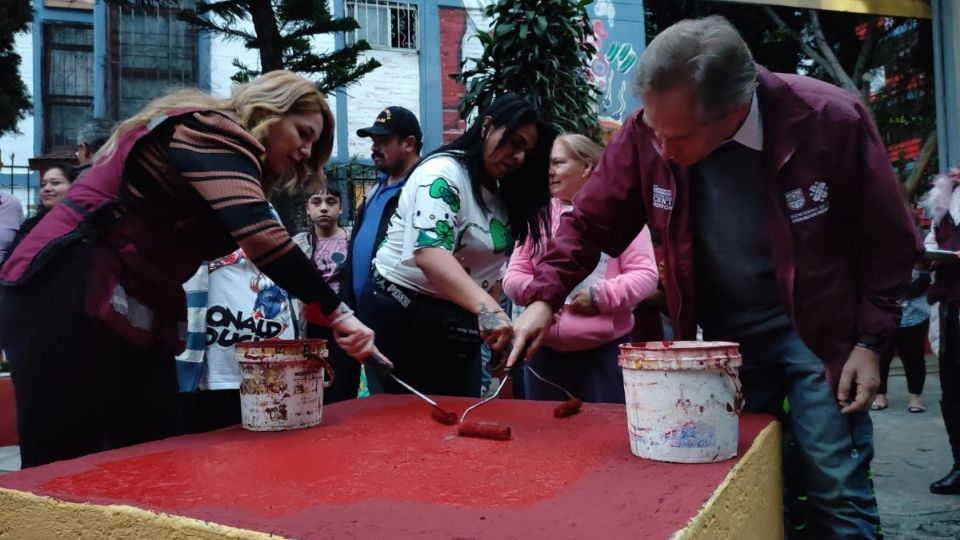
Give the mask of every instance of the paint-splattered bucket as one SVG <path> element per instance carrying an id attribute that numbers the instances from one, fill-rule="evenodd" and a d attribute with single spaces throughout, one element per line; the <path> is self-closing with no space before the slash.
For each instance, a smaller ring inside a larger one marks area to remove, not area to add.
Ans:
<path id="1" fill-rule="evenodd" d="M 334 379 L 334 373 L 326 359 L 328 355 L 326 340 L 269 340 L 239 343 L 235 347 L 235 357 L 238 362 L 241 376 L 240 393 L 242 427 L 254 431 L 275 431 L 310 427 L 319 424 L 322 418 L 323 389 L 330 386 Z"/>
<path id="2" fill-rule="evenodd" d="M 736 456 L 738 441 L 738 414 L 742 406 L 742 394 L 737 369 L 742 363 L 737 344 L 727 342 L 661 341 L 655 342 L 625 344 L 620 346 L 619 364 L 623 369 L 629 437 L 632 451 L 636 456 L 661 461 L 684 463 L 698 463 L 722 461 Z"/>

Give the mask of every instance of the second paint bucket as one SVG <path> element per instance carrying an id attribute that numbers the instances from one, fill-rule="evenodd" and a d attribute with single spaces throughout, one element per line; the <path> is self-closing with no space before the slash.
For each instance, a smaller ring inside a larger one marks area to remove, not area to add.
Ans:
<path id="1" fill-rule="evenodd" d="M 235 347 L 235 357 L 238 362 L 241 376 L 240 393 L 242 427 L 254 431 L 277 431 L 310 427 L 318 424 L 322 421 L 323 389 L 330 386 L 334 379 L 334 373 L 326 359 L 328 355 L 326 340 L 268 340 L 238 343 Z"/>
<path id="2" fill-rule="evenodd" d="M 736 456 L 738 441 L 738 417 L 743 401 L 737 369 L 742 363 L 737 344 L 728 342 L 660 341 L 620 345 L 619 363 L 623 370 L 629 436 L 632 453 L 640 457 L 660 461 L 683 463 L 701 463 L 722 461 Z"/>

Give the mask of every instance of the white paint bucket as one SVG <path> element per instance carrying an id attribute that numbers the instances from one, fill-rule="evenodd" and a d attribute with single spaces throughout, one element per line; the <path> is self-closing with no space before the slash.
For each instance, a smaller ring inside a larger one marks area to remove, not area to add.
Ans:
<path id="1" fill-rule="evenodd" d="M 620 346 L 619 363 L 623 370 L 629 436 L 632 453 L 640 457 L 660 461 L 683 463 L 698 463 L 722 461 L 736 456 L 738 443 L 738 414 L 742 407 L 742 393 L 736 369 L 743 363 L 736 344 L 727 342 L 661 341 L 655 342 L 624 344 Z"/>
<path id="2" fill-rule="evenodd" d="M 240 393 L 242 427 L 254 431 L 275 431 L 310 427 L 319 424 L 322 418 L 323 388 L 330 386 L 334 379 L 334 374 L 326 359 L 328 355 L 326 340 L 268 340 L 238 343 L 235 347 L 235 357 L 238 362 L 241 376 Z"/>

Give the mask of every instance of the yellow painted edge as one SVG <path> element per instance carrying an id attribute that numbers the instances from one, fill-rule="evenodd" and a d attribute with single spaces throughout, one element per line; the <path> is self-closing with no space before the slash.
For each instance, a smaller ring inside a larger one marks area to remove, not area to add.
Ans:
<path id="1" fill-rule="evenodd" d="M 271 534 L 230 527 L 196 519 L 153 512 L 125 505 L 101 505 L 67 502 L 22 491 L 0 488 L 0 539 L 7 540 L 30 539 L 125 540 L 133 538 L 148 538 L 152 540 L 213 540 L 227 538 L 243 540 L 274 540 L 284 538 Z"/>
<path id="2" fill-rule="evenodd" d="M 772 422 L 760 432 L 747 452 L 733 468 L 701 509 L 683 529 L 673 534 L 672 540 L 694 540 L 724 538 L 735 538 L 739 540 L 783 538 L 782 453 L 781 444 L 781 426 L 779 422 Z"/>
<path id="3" fill-rule="evenodd" d="M 771 5 L 800 8 L 882 15 L 928 19 L 932 17 L 930 5 L 922 0 L 720 0 L 728 2 Z"/>

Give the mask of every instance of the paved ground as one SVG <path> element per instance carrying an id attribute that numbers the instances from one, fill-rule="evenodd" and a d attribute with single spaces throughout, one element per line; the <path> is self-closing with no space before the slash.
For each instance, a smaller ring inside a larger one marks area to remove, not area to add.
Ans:
<path id="1" fill-rule="evenodd" d="M 927 412 L 922 414 L 911 414 L 906 411 L 906 384 L 898 363 L 894 366 L 889 383 L 889 409 L 871 414 L 875 424 L 876 456 L 873 463 L 875 485 L 886 537 L 890 540 L 960 539 L 960 496 L 942 496 L 929 494 L 928 484 L 942 476 L 949 470 L 952 461 L 938 404 L 940 394 L 935 362 L 931 356 L 924 396 Z M 19 451 L 17 447 L 0 447 L 0 473 L 19 470 Z"/>
<path id="2" fill-rule="evenodd" d="M 918 415 L 906 412 L 907 400 L 906 383 L 897 360 L 888 383 L 889 409 L 872 413 L 874 423 L 876 454 L 873 464 L 875 486 L 886 538 L 894 540 L 945 539 L 960 539 L 960 496 L 932 495 L 928 489 L 930 482 L 940 478 L 949 471 L 952 461 L 939 408 L 940 387 L 933 357 L 929 357 L 927 378 L 923 396 L 927 412 Z"/>

